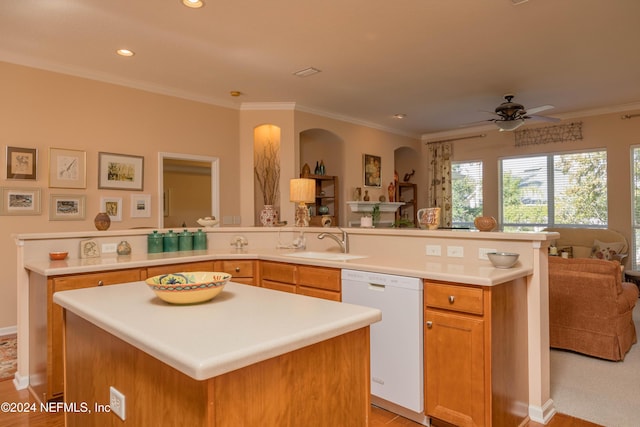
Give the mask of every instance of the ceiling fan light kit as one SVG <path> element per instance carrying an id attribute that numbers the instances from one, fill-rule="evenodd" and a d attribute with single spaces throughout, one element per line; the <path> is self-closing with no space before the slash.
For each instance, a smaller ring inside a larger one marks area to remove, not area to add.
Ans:
<path id="1" fill-rule="evenodd" d="M 495 123 L 497 125 L 501 132 L 504 131 L 513 131 L 525 124 L 525 123 L 524 119 L 517 119 L 513 120 L 496 120 Z"/>

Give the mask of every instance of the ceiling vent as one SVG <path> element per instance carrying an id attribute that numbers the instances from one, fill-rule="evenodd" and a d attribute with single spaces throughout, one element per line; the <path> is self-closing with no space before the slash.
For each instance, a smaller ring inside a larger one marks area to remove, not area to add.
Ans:
<path id="1" fill-rule="evenodd" d="M 293 73 L 295 75 L 299 77 L 307 77 L 321 72 L 322 71 L 313 67 L 308 67 L 308 68 L 297 71 Z"/>

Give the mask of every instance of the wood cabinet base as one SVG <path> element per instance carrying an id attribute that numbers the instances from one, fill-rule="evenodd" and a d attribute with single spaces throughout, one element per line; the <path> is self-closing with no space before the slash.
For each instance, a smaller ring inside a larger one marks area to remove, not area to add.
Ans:
<path id="1" fill-rule="evenodd" d="M 70 312 L 65 311 L 65 400 L 67 404 L 86 402 L 92 413 L 66 412 L 66 426 L 119 426 L 125 424 L 136 426 L 173 426 L 178 425 L 201 426 L 297 426 L 312 425 L 335 426 L 368 426 L 370 403 L 369 370 L 369 327 L 364 328 L 203 381 L 198 381 L 180 372 Z M 109 405 L 109 386 L 114 387 L 124 394 L 126 403 L 126 420 L 124 424 L 114 413 L 93 411 L 95 405 Z"/>

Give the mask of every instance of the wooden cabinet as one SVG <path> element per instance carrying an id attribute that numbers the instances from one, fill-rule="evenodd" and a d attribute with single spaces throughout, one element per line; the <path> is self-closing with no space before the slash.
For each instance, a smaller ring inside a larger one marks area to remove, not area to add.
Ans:
<path id="1" fill-rule="evenodd" d="M 425 415 L 459 426 L 480 426 L 519 425 L 528 416 L 527 329 L 526 302 L 526 285 L 523 279 L 488 287 L 478 287 L 427 281 L 424 285 L 424 303 Z"/>
<path id="2" fill-rule="evenodd" d="M 63 311 L 61 307 L 53 303 L 53 296 L 55 292 L 122 283 L 140 280 L 143 273 L 141 269 L 130 269 L 52 277 L 48 279 L 38 275 L 32 275 L 30 282 L 30 339 L 30 356 L 29 360 L 30 388 L 35 396 L 44 401 L 62 396 L 64 388 L 63 371 L 63 343 L 62 339 Z"/>
<path id="3" fill-rule="evenodd" d="M 251 285 L 256 285 L 255 278 L 255 273 L 257 260 L 220 260 L 215 262 L 215 271 L 221 271 L 232 275 L 232 282 L 241 283 Z"/>
<path id="4" fill-rule="evenodd" d="M 310 226 L 322 226 L 322 215 L 330 215 L 332 220 L 332 226 L 339 226 L 339 211 L 340 207 L 339 200 L 339 185 L 337 176 L 319 175 L 310 175 L 305 178 L 315 179 L 316 185 L 315 203 L 309 204 L 311 211 Z M 327 209 L 327 213 L 322 213 L 323 209 Z"/>
<path id="5" fill-rule="evenodd" d="M 340 269 L 324 267 L 309 266 L 269 261 L 260 261 L 260 278 L 262 287 L 336 301 L 341 301 L 341 282 Z"/>
<path id="6" fill-rule="evenodd" d="M 396 221 L 405 220 L 410 222 L 416 227 L 418 226 L 417 213 L 417 185 L 410 183 L 397 183 L 396 189 L 395 200 L 397 202 L 404 202 L 405 204 L 399 207 L 395 215 Z"/>

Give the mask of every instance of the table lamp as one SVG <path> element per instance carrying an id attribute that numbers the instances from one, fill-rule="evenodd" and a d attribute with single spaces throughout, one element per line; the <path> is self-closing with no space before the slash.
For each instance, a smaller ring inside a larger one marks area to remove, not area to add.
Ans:
<path id="1" fill-rule="evenodd" d="M 310 218 L 309 211 L 305 203 L 311 203 L 315 202 L 316 188 L 314 179 L 302 178 L 290 179 L 290 201 L 299 204 L 296 206 L 295 221 L 295 226 L 308 227 Z"/>

